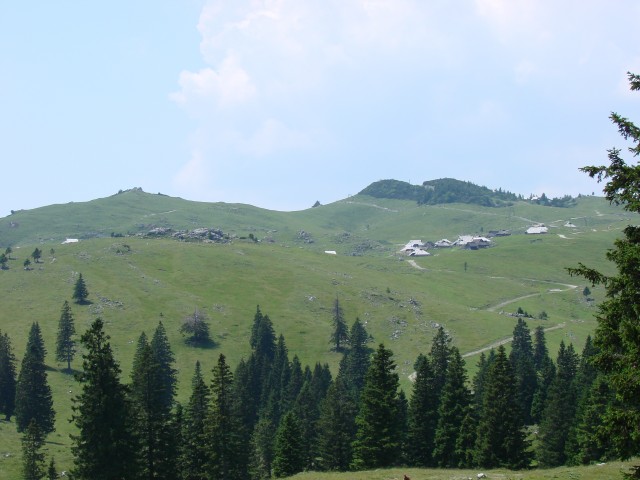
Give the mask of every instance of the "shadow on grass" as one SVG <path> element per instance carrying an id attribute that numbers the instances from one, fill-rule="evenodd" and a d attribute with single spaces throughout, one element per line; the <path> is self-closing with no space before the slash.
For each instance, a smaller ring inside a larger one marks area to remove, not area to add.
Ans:
<path id="1" fill-rule="evenodd" d="M 210 339 L 196 340 L 190 338 L 185 340 L 185 344 L 192 347 L 196 348 L 205 349 L 213 349 L 218 348 L 219 344 Z"/>

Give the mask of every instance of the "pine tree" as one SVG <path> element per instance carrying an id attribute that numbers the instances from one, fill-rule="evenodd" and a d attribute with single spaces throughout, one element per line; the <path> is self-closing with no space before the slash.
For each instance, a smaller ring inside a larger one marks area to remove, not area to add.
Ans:
<path id="1" fill-rule="evenodd" d="M 435 460 L 440 467 L 457 467 L 463 459 L 459 457 L 456 446 L 462 433 L 462 426 L 471 404 L 471 395 L 466 386 L 467 378 L 465 367 L 465 363 L 456 347 L 452 347 L 450 360 L 447 372 L 447 377 L 443 387 L 438 412 L 438 422 L 435 434 L 435 446 L 433 454 Z"/>
<path id="2" fill-rule="evenodd" d="M 542 326 L 537 326 L 534 332 L 533 355 L 534 367 L 538 372 L 542 369 L 544 364 L 546 360 L 550 358 L 546 344 L 544 329 Z"/>
<path id="3" fill-rule="evenodd" d="M 67 371 L 71 371 L 71 364 L 76 352 L 76 343 L 74 339 L 75 329 L 73 316 L 68 302 L 65 299 L 62 309 L 58 325 L 58 329 L 56 347 L 56 360 L 60 362 L 67 362 Z"/>
<path id="4" fill-rule="evenodd" d="M 175 358 L 170 346 L 164 326 L 160 320 L 152 338 L 150 344 L 154 359 L 158 366 L 161 389 L 161 401 L 164 409 L 170 411 L 174 406 L 177 384 L 177 371 L 173 366 L 175 362 Z"/>
<path id="5" fill-rule="evenodd" d="M 80 273 L 78 278 L 74 285 L 74 289 L 72 297 L 76 304 L 85 304 L 89 293 L 82 275 L 82 273 Z"/>
<path id="6" fill-rule="evenodd" d="M 267 479 L 271 477 L 273 461 L 274 461 L 274 452 L 275 432 L 277 427 L 267 415 L 259 419 L 252 434 L 251 439 L 250 465 L 249 466 L 252 479 Z"/>
<path id="7" fill-rule="evenodd" d="M 516 380 L 512 367 L 507 358 L 504 347 L 501 345 L 498 349 L 495 359 L 489 368 L 485 381 L 482 410 L 479 417 L 475 450 L 474 455 L 476 464 L 484 468 L 501 468 L 519 469 L 528 467 L 530 460 L 526 450 L 528 445 L 525 439 L 523 416 L 517 401 Z"/>
<path id="8" fill-rule="evenodd" d="M 59 478 L 58 475 L 55 461 L 54 457 L 51 457 L 47 470 L 46 476 L 47 480 L 56 480 Z"/>
<path id="9" fill-rule="evenodd" d="M 210 406 L 210 391 L 203 378 L 199 361 L 197 361 L 192 381 L 192 392 L 184 412 L 183 431 L 182 430 L 183 445 L 180 452 L 180 463 L 181 479 L 186 480 L 206 480 L 207 476 L 206 467 L 208 463 L 208 452 L 209 448 L 205 435 L 205 427 L 206 419 Z"/>
<path id="10" fill-rule="evenodd" d="M 304 452 L 302 448 L 302 432 L 299 420 L 293 412 L 288 412 L 283 418 L 277 430 L 274 449 L 273 470 L 273 475 L 277 478 L 288 477 L 300 472 L 304 469 Z"/>
<path id="11" fill-rule="evenodd" d="M 630 225 L 624 229 L 624 238 L 616 240 L 613 248 L 607 252 L 607 259 L 615 264 L 617 271 L 615 275 L 609 276 L 582 264 L 569 270 L 569 274 L 583 276 L 594 285 L 604 285 L 607 299 L 599 305 L 597 317 L 598 323 L 593 343 L 599 350 L 594 364 L 607 376 L 618 401 L 608 406 L 605 427 L 617 453 L 621 458 L 626 459 L 640 453 L 640 379 L 638 375 L 637 362 L 640 350 L 640 338 L 637 333 L 640 323 L 637 306 L 640 302 L 640 271 L 637 266 L 640 255 L 640 226 Z M 610 202 L 623 205 L 625 210 L 640 213 L 639 189 L 637 180 L 640 169 L 639 165 L 629 165 L 621 158 L 619 149 L 614 148 L 608 151 L 609 166 L 589 166 L 581 169 L 590 176 L 599 180 L 608 179 L 604 189 L 605 196 Z M 612 112 L 610 117 L 625 140 L 630 140 L 634 145 L 628 149 L 634 157 L 640 155 L 640 128 L 626 118 Z M 640 76 L 628 72 L 628 78 L 632 92 L 640 90 Z M 640 466 L 636 466 L 629 476 L 640 479 Z"/>
<path id="12" fill-rule="evenodd" d="M 611 440 L 606 431 L 605 422 L 607 411 L 616 400 L 605 376 L 597 377 L 582 405 L 576 422 L 575 435 L 576 450 L 572 457 L 568 458 L 568 463 L 574 465 L 608 461 L 614 457 L 614 452 Z"/>
<path id="13" fill-rule="evenodd" d="M 246 478 L 246 465 L 242 462 L 243 458 L 241 454 L 241 438 L 239 434 L 240 423 L 235 406 L 235 399 L 233 395 L 233 376 L 224 355 L 220 354 L 218 361 L 213 371 L 213 379 L 211 387 L 211 406 L 205 422 L 205 433 L 209 447 L 207 471 L 210 478 Z"/>
<path id="14" fill-rule="evenodd" d="M 45 457 L 41 450 L 44 443 L 44 439 L 36 421 L 33 418 L 29 423 L 22 438 L 23 476 L 24 480 L 43 480 L 45 473 Z"/>
<path id="15" fill-rule="evenodd" d="M 27 344 L 16 386 L 15 414 L 17 431 L 24 432 L 33 418 L 43 436 L 54 431 L 55 412 L 53 408 L 53 402 L 51 389 L 48 384 L 46 369 L 44 361 L 46 352 L 39 325 L 36 321 L 31 327 Z"/>
<path id="16" fill-rule="evenodd" d="M 593 359 L 597 352 L 591 340 L 591 336 L 587 336 L 577 369 L 576 375 L 573 383 L 576 399 L 576 407 L 574 417 L 570 427 L 565 445 L 565 457 L 568 463 L 576 464 L 580 448 L 578 436 L 579 425 L 582 421 L 584 415 L 584 411 L 587 407 L 592 391 L 592 386 L 596 379 L 598 374 L 593 363 Z"/>
<path id="17" fill-rule="evenodd" d="M 0 331 L 0 413 L 4 413 L 6 422 L 10 420 L 15 411 L 16 387 L 17 380 L 16 375 L 16 360 L 13 351 L 10 338 L 6 333 L 2 334 Z"/>
<path id="18" fill-rule="evenodd" d="M 139 447 L 141 472 L 145 477 L 154 478 L 175 478 L 175 459 L 173 446 L 171 405 L 165 404 L 165 395 L 166 391 L 159 362 L 157 360 L 144 332 L 139 339 L 132 367 L 130 394 L 133 413 L 132 417 L 135 430 L 139 438 Z"/>
<path id="19" fill-rule="evenodd" d="M 347 471 L 352 459 L 352 450 L 351 445 L 355 438 L 356 430 L 355 418 L 357 411 L 357 406 L 348 388 L 339 377 L 329 388 L 325 397 L 320 406 L 320 416 L 318 420 L 318 445 L 319 467 L 323 470 Z"/>
<path id="20" fill-rule="evenodd" d="M 338 376 L 342 378 L 345 384 L 352 388 L 357 399 L 364 386 L 365 377 L 371 362 L 371 350 L 368 346 L 370 337 L 365 328 L 357 317 L 350 330 L 349 339 L 350 348 L 345 353 L 341 361 Z"/>
<path id="21" fill-rule="evenodd" d="M 131 408 L 127 400 L 127 388 L 120 383 L 120 369 L 113 355 L 108 336 L 104 333 L 102 320 L 98 318 L 91 325 L 88 331 L 80 337 L 86 351 L 83 357 L 83 371 L 76 376 L 82 385 L 82 391 L 74 400 L 72 420 L 78 429 L 78 435 L 72 435 L 74 462 L 73 474 L 75 478 L 90 480 L 108 480 L 126 478 L 137 478 L 138 472 L 137 452 L 138 448 L 131 421 Z"/>
<path id="22" fill-rule="evenodd" d="M 537 376 L 534 361 L 533 349 L 530 332 L 525 321 L 519 317 L 515 328 L 514 326 L 512 347 L 509 358 L 516 376 L 518 397 L 518 401 L 524 416 L 524 420 L 525 424 L 531 424 L 531 411 L 533 400 L 537 387 Z"/>
<path id="23" fill-rule="evenodd" d="M 548 351 L 543 326 L 537 326 L 534 333 L 533 354 L 533 361 L 537 376 L 536 389 L 532 400 L 531 411 L 531 421 L 534 423 L 539 423 L 547 400 L 548 390 L 555 375 L 555 366 L 549 355 Z"/>
<path id="24" fill-rule="evenodd" d="M 410 464 L 420 467 L 428 467 L 434 465 L 432 457 L 437 419 L 438 400 L 433 385 L 433 372 L 429 358 L 420 354 L 414 366 L 416 373 L 409 405 L 408 418 L 408 455 Z"/>
<path id="25" fill-rule="evenodd" d="M 282 411 L 289 411 L 293 406 L 301 390 L 304 383 L 303 372 L 300 361 L 297 355 L 294 355 L 289 370 L 290 370 L 289 379 L 285 392 L 283 392 Z"/>
<path id="26" fill-rule="evenodd" d="M 332 321 L 333 328 L 331 337 L 331 341 L 333 344 L 336 351 L 340 352 L 342 349 L 344 344 L 348 342 L 349 338 L 347 325 L 344 318 L 343 310 L 339 303 L 337 296 L 333 304 L 332 313 L 333 316 Z"/>
<path id="27" fill-rule="evenodd" d="M 445 331 L 443 326 L 439 326 L 437 331 L 432 341 L 431 349 L 429 355 L 433 371 L 433 386 L 437 398 L 439 398 L 446 379 L 448 364 L 451 357 L 451 347 L 450 345 L 452 340 L 449 334 Z"/>
<path id="28" fill-rule="evenodd" d="M 357 430 L 356 439 L 353 445 L 353 459 L 352 468 L 357 469 L 365 469 L 390 467 L 397 463 L 400 454 L 401 440 L 398 422 L 398 394 L 399 380 L 398 375 L 395 371 L 396 366 L 392 358 L 392 352 L 380 344 L 373 358 L 365 379 L 365 384 L 360 399 L 360 409 L 356 418 Z"/>
<path id="29" fill-rule="evenodd" d="M 557 361 L 557 371 L 549 389 L 547 400 L 540 422 L 538 435 L 539 441 L 536 451 L 536 457 L 540 465 L 546 467 L 553 467 L 562 465 L 566 462 L 565 447 L 569 432 L 575 416 L 576 406 L 576 392 L 574 383 L 578 362 L 578 358 L 571 344 L 567 347 L 561 340 Z"/>
<path id="30" fill-rule="evenodd" d="M 317 423 L 319 416 L 319 406 L 321 399 L 319 400 L 315 397 L 311 385 L 311 381 L 306 381 L 301 390 L 291 411 L 294 413 L 299 424 L 301 435 L 300 445 L 302 453 L 302 461 L 303 469 L 310 470 L 314 470 L 313 465 L 316 455 L 317 427 Z"/>

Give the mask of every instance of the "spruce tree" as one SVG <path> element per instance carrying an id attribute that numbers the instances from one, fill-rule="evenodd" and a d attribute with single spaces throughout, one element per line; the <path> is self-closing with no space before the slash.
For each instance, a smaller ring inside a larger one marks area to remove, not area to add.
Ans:
<path id="1" fill-rule="evenodd" d="M 6 422 L 10 420 L 15 411 L 16 387 L 17 380 L 16 375 L 16 360 L 13 351 L 10 338 L 7 333 L 2 334 L 0 331 L 0 413 L 4 414 Z"/>
<path id="2" fill-rule="evenodd" d="M 288 412 L 282 419 L 277 431 L 275 440 L 273 466 L 273 473 L 274 477 L 278 478 L 289 477 L 304 470 L 304 452 L 302 446 L 302 431 L 299 420 L 293 412 Z"/>
<path id="3" fill-rule="evenodd" d="M 439 326 L 437 331 L 433 338 L 431 349 L 429 355 L 433 371 L 433 386 L 437 398 L 439 398 L 446 379 L 448 364 L 451 357 L 451 347 L 450 345 L 452 340 L 449 334 L 445 331 L 443 326 Z"/>
<path id="4" fill-rule="evenodd" d="M 302 460 L 303 469 L 309 470 L 313 470 L 313 463 L 316 457 L 317 423 L 319 416 L 319 406 L 320 402 L 314 396 L 311 386 L 311 380 L 305 382 L 301 390 L 291 411 L 295 414 L 297 420 L 301 431 L 301 438 L 300 445 L 303 459 Z"/>
<path id="5" fill-rule="evenodd" d="M 519 317 L 513 332 L 513 341 L 509 359 L 512 365 L 516 376 L 518 397 L 518 401 L 524 416 L 524 420 L 525 424 L 531 424 L 531 411 L 533 400 L 537 387 L 537 376 L 534 361 L 533 349 L 530 332 L 525 321 Z"/>
<path id="6" fill-rule="evenodd" d="M 22 452 L 23 464 L 22 469 L 24 480 L 43 480 L 45 473 L 45 457 L 41 450 L 44 443 L 44 439 L 36 421 L 33 418 L 29 423 L 22 438 Z"/>
<path id="7" fill-rule="evenodd" d="M 371 350 L 368 346 L 370 337 L 365 328 L 357 317 L 350 330 L 349 339 L 349 349 L 345 352 L 340 364 L 339 372 L 338 376 L 342 378 L 345 384 L 351 387 L 357 400 L 364 385 L 365 377 L 371 362 Z"/>
<path id="8" fill-rule="evenodd" d="M 182 435 L 183 443 L 180 453 L 179 462 L 182 480 L 206 480 L 209 448 L 205 434 L 205 425 L 210 405 L 210 391 L 203 378 L 199 361 L 197 360 L 191 386 L 191 395 L 184 411 L 184 415 Z"/>
<path id="9" fill-rule="evenodd" d="M 205 421 L 205 433 L 209 447 L 207 471 L 210 478 L 246 478 L 246 468 L 241 451 L 242 447 L 240 433 L 240 423 L 235 404 L 235 399 L 233 395 L 233 376 L 224 355 L 220 354 L 216 365 L 213 370 L 213 378 L 210 390 L 211 394 L 211 405 Z"/>
<path id="10" fill-rule="evenodd" d="M 357 406 L 349 388 L 344 383 L 339 377 L 329 388 L 325 397 L 320 406 L 320 416 L 318 420 L 318 446 L 319 468 L 323 470 L 347 471 L 352 459 L 352 449 L 351 445 L 355 438 L 356 429 L 355 418 L 357 411 Z"/>
<path id="11" fill-rule="evenodd" d="M 571 344 L 567 347 L 561 340 L 557 361 L 557 371 L 549 389 L 546 404 L 540 422 L 538 435 L 539 441 L 536 451 L 536 457 L 540 465 L 546 467 L 556 467 L 566 463 L 565 446 L 575 415 L 577 398 L 574 381 L 578 363 L 578 358 Z"/>
<path id="12" fill-rule="evenodd" d="M 432 457 L 437 419 L 438 400 L 433 385 L 433 371 L 428 357 L 420 354 L 414 366 L 416 373 L 409 405 L 408 416 L 408 455 L 410 464 L 420 467 L 428 467 L 434 465 Z"/>
<path id="13" fill-rule="evenodd" d="M 76 304 L 84 304 L 89 294 L 86 284 L 83 278 L 82 273 L 80 273 L 79 276 L 74 285 L 74 289 L 72 297 Z"/>
<path id="14" fill-rule="evenodd" d="M 167 411 L 171 410 L 174 405 L 177 385 L 177 372 L 174 367 L 175 359 L 163 324 L 160 320 L 155 330 L 150 345 L 152 353 L 159 370 L 159 376 L 161 392 L 161 401 L 164 409 Z"/>
<path id="15" fill-rule="evenodd" d="M 47 480 L 56 480 L 59 478 L 58 475 L 55 461 L 54 457 L 51 457 L 47 470 L 46 476 Z"/>
<path id="16" fill-rule="evenodd" d="M 555 376 L 555 366 L 549 355 L 548 351 L 543 326 L 537 326 L 534 333 L 533 354 L 533 360 L 537 375 L 536 388 L 532 401 L 531 410 L 531 421 L 534 423 L 539 423 L 546 404 L 549 387 Z"/>
<path id="17" fill-rule="evenodd" d="M 398 394 L 399 380 L 398 375 L 395 371 L 396 365 L 392 358 L 393 353 L 380 344 L 373 358 L 365 379 L 365 384 L 360 399 L 360 409 L 356 418 L 357 430 L 356 439 L 353 445 L 353 457 L 352 468 L 359 469 L 383 468 L 395 465 L 399 459 L 401 443 L 401 434 L 398 423 Z"/>
<path id="18" fill-rule="evenodd" d="M 334 346 L 335 351 L 340 352 L 345 344 L 349 341 L 348 328 L 344 316 L 343 310 L 339 303 L 339 299 L 336 296 L 332 310 L 332 328 L 331 341 Z"/>
<path id="19" fill-rule="evenodd" d="M 165 387 L 160 366 L 144 333 L 139 338 L 131 375 L 130 395 L 133 414 L 132 418 L 139 441 L 140 464 L 142 476 L 152 478 L 175 478 L 175 452 L 173 446 L 171 406 L 165 403 Z"/>
<path id="20" fill-rule="evenodd" d="M 72 421 L 76 424 L 78 433 L 71 436 L 73 443 L 74 467 L 72 472 L 75 478 L 90 480 L 108 480 L 128 478 L 137 478 L 139 471 L 137 457 L 139 447 L 133 429 L 131 410 L 127 397 L 127 389 L 120 381 L 120 369 L 113 355 L 108 335 L 104 333 L 102 320 L 98 318 L 91 325 L 88 331 L 81 336 L 81 342 L 86 350 L 83 355 L 82 372 L 75 377 L 81 382 L 82 391 L 74 400 Z"/>
<path id="21" fill-rule="evenodd" d="M 593 342 L 599 351 L 595 360 L 596 366 L 607 376 L 617 401 L 608 406 L 605 427 L 617 453 L 624 460 L 640 453 L 640 381 L 638 374 L 637 361 L 640 351 L 640 337 L 637 332 L 640 327 L 640 318 L 637 307 L 640 302 L 640 271 L 637 266 L 640 256 L 640 226 L 631 224 L 624 229 L 624 237 L 614 242 L 614 247 L 607 252 L 607 259 L 615 264 L 616 274 L 610 276 L 581 264 L 576 268 L 569 269 L 569 274 L 583 276 L 594 285 L 603 285 L 606 291 L 606 299 L 599 305 L 597 316 L 598 324 Z M 639 187 L 637 179 L 640 171 L 640 165 L 628 165 L 620 155 L 621 150 L 614 148 L 608 151 L 609 166 L 588 166 L 581 169 L 591 177 L 608 181 L 603 188 L 606 199 L 630 212 L 640 213 Z M 636 158 L 640 153 L 640 128 L 628 119 L 613 112 L 610 117 L 624 139 L 634 144 L 627 149 Z M 640 76 L 628 72 L 628 80 L 632 91 L 640 91 Z M 640 478 L 640 466 L 636 466 L 631 474 L 632 478 Z"/>
<path id="22" fill-rule="evenodd" d="M 442 390 L 441 398 L 438 410 L 438 422 L 435 434 L 435 446 L 433 454 L 435 461 L 439 467 L 457 467 L 464 459 L 459 457 L 459 453 L 456 447 L 459 443 L 459 438 L 462 434 L 462 426 L 471 404 L 471 395 L 466 385 L 467 379 L 465 363 L 456 347 L 451 347 L 451 357 L 448 368 L 446 380 Z"/>
<path id="23" fill-rule="evenodd" d="M 578 457 L 580 449 L 578 435 L 579 425 L 582 421 L 584 411 L 587 407 L 592 392 L 591 388 L 597 377 L 598 373 L 593 364 L 593 359 L 597 352 L 591 340 L 591 336 L 587 336 L 577 369 L 576 375 L 573 383 L 576 399 L 576 407 L 574 417 L 570 427 L 565 445 L 565 457 L 568 463 L 575 464 Z"/>
<path id="24" fill-rule="evenodd" d="M 56 347 L 56 360 L 60 362 L 67 362 L 67 371 L 71 372 L 71 364 L 76 352 L 76 343 L 74 338 L 75 334 L 75 328 L 73 316 L 68 302 L 65 299 L 62 309 L 58 325 L 58 329 Z"/>
<path id="25" fill-rule="evenodd" d="M 475 451 L 474 455 L 476 464 L 483 468 L 503 468 L 518 469 L 525 468 L 529 465 L 530 459 L 527 450 L 528 444 L 525 439 L 523 416 L 517 401 L 516 378 L 503 346 L 501 345 L 498 349 L 495 359 L 489 367 L 485 381 L 482 410 L 479 416 Z"/>
<path id="26" fill-rule="evenodd" d="M 546 344 L 544 329 L 542 326 L 537 326 L 534 332 L 533 353 L 533 360 L 536 371 L 540 371 L 542 369 L 546 359 L 550 358 Z"/>
<path id="27" fill-rule="evenodd" d="M 36 423 L 43 437 L 54 430 L 55 412 L 53 408 L 52 392 L 47 380 L 47 375 L 44 361 L 46 352 L 39 325 L 36 321 L 31 327 L 27 344 L 16 386 L 15 414 L 17 431 L 24 432 L 33 418 Z"/>
<path id="28" fill-rule="evenodd" d="M 267 415 L 259 419 L 252 433 L 250 445 L 250 463 L 249 467 L 251 478 L 260 480 L 270 478 L 273 469 L 275 433 L 277 427 Z"/>
<path id="29" fill-rule="evenodd" d="M 602 375 L 596 378 L 582 404 L 576 419 L 575 434 L 576 449 L 572 456 L 567 458 L 567 463 L 574 465 L 585 464 L 591 464 L 595 462 L 605 462 L 615 457 L 611 439 L 606 431 L 605 422 L 607 411 L 616 400 L 605 376 Z"/>

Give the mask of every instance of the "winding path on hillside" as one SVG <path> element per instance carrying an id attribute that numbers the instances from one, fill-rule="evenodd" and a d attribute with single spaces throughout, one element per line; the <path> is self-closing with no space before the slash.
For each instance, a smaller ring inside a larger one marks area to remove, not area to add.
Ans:
<path id="1" fill-rule="evenodd" d="M 539 293 L 541 292 L 529 294 L 510 299 L 488 308 L 485 310 L 493 312 L 498 309 L 510 304 L 515 303 L 524 299 L 540 295 L 543 293 L 553 294 L 554 293 L 560 293 L 576 289 L 579 286 L 570 284 L 566 284 L 555 282 L 543 281 L 531 279 L 524 279 L 522 280 L 530 281 L 548 283 L 565 287 L 564 289 L 550 289 L 545 292 Z"/>
<path id="2" fill-rule="evenodd" d="M 477 355 L 495 348 L 499 347 L 500 345 L 504 345 L 513 341 L 513 337 L 509 337 L 504 339 L 499 340 L 482 348 L 468 352 L 463 354 L 462 357 L 465 358 L 472 356 Z M 567 325 L 563 322 L 558 324 L 544 329 L 544 333 L 551 331 L 563 328 Z"/>

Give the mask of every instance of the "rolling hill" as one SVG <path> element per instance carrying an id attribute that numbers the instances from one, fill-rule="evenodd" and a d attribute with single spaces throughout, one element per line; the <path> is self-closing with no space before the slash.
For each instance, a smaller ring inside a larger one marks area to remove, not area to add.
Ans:
<path id="1" fill-rule="evenodd" d="M 341 356 L 330 350 L 331 304 L 338 296 L 349 325 L 359 316 L 377 343 L 383 342 L 394 351 L 406 391 L 410 388 L 409 373 L 418 354 L 428 351 L 434 330 L 441 324 L 448 330 L 472 371 L 480 351 L 508 340 L 516 320 L 511 314 L 520 307 L 534 316 L 526 321 L 532 329 L 542 324 L 546 329 L 550 352 L 555 352 L 560 341 L 573 342 L 578 350 L 595 327 L 594 308 L 603 291 L 593 287 L 589 300 L 583 294 L 584 280 L 569 277 L 564 268 L 582 262 L 604 271 L 611 269 L 604 254 L 632 217 L 598 197 L 579 197 L 570 208 L 543 206 L 519 199 L 501 207 L 486 207 L 472 203 L 420 204 L 414 199 L 383 198 L 360 194 L 340 201 L 297 212 L 273 212 L 248 205 L 194 202 L 133 189 L 90 202 L 55 205 L 15 213 L 0 220 L 0 249 L 11 248 L 9 268 L 0 272 L 0 330 L 9 333 L 19 362 L 22 356 L 30 322 L 39 321 L 48 350 L 47 361 L 57 414 L 57 430 L 48 446 L 59 464 L 69 466 L 70 399 L 78 392 L 77 384 L 54 359 L 56 329 L 63 300 L 70 300 L 75 280 L 81 272 L 90 292 L 88 305 L 71 305 L 80 333 L 99 315 L 104 320 L 127 381 L 137 337 L 143 330 L 149 335 L 160 320 L 165 324 L 179 368 L 179 401 L 185 401 L 194 364 L 199 358 L 208 372 L 220 352 L 225 354 L 233 368 L 249 351 L 249 333 L 256 306 L 271 317 L 277 334 L 284 334 L 291 356 L 298 355 L 303 364 L 327 363 L 335 370 Z M 492 247 L 475 251 L 458 248 L 430 250 L 431 257 L 410 258 L 398 252 L 409 239 L 433 241 L 465 234 L 483 235 L 493 230 L 510 230 L 511 236 L 492 238 Z M 202 350 L 185 344 L 178 331 L 183 319 L 197 308 L 209 318 L 215 347 Z M 0 462 L 15 469 L 20 447 L 14 424 L 0 423 L 0 444 L 6 445 L 8 454 Z M 176 240 L 174 232 L 188 233 L 203 228 L 224 232 L 217 240 Z M 21 266 L 36 247 L 43 251 L 42 260 L 27 271 Z M 549 226 L 549 234 L 536 236 L 524 235 L 527 226 L 540 223 Z M 61 244 L 67 238 L 79 239 L 77 243 Z"/>

